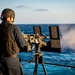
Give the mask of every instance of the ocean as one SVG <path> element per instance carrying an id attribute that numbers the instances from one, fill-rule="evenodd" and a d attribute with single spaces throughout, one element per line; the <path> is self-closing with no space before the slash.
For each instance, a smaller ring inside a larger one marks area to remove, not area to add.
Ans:
<path id="1" fill-rule="evenodd" d="M 33 30 L 33 26 L 35 25 L 37 26 L 41 26 L 42 34 L 49 36 L 49 26 L 59 26 L 60 34 L 62 36 L 60 40 L 61 44 L 61 53 L 51 52 L 45 52 L 41 51 L 42 55 L 43 53 L 44 62 L 44 66 L 48 75 L 65 75 L 63 74 L 70 75 L 74 75 L 75 73 L 75 24 L 17 24 L 23 33 L 28 34 L 34 34 Z M 21 59 L 22 69 L 24 73 L 24 74 L 29 75 L 33 75 L 34 72 L 35 62 L 30 62 L 34 59 L 34 55 L 35 51 L 34 50 L 31 52 L 19 52 L 19 56 Z M 43 72 L 43 68 L 41 64 L 38 64 L 37 73 L 37 75 L 45 75 L 44 70 Z M 46 39 L 46 41 L 48 41 L 51 39 Z"/>

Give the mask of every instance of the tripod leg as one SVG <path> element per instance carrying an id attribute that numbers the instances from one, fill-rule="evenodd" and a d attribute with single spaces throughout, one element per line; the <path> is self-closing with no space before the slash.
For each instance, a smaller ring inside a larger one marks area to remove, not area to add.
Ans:
<path id="1" fill-rule="evenodd" d="M 38 64 L 35 64 L 34 72 L 33 75 L 37 75 Z"/>
<path id="2" fill-rule="evenodd" d="M 44 64 L 42 64 L 42 65 L 45 75 L 48 75 L 44 66 Z"/>

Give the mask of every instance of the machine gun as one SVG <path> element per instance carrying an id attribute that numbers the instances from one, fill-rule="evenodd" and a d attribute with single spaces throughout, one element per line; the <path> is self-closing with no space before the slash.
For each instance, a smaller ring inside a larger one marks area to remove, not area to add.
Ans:
<path id="1" fill-rule="evenodd" d="M 49 30 L 50 36 L 46 36 L 41 34 L 41 27 L 39 26 L 35 26 L 33 27 L 34 31 L 34 34 L 30 35 L 31 34 L 23 34 L 24 37 L 26 42 L 26 48 L 28 52 L 32 51 L 34 48 L 35 47 L 31 44 L 36 44 L 36 37 L 37 35 L 40 42 L 41 50 L 41 51 L 50 52 L 61 52 L 60 38 L 61 36 L 59 34 L 59 27 L 57 26 L 49 26 Z M 45 40 L 44 42 L 44 38 L 50 38 L 50 41 L 46 42 Z"/>
<path id="2" fill-rule="evenodd" d="M 37 75 L 37 70 L 39 62 L 41 65 L 42 63 L 42 65 L 45 75 L 48 75 L 44 66 L 43 56 L 40 49 L 42 48 L 40 47 L 47 46 L 47 43 L 42 39 L 46 37 L 42 35 L 41 37 L 37 32 L 37 34 L 31 35 L 25 35 L 25 39 L 27 44 L 27 48 L 29 52 L 30 51 L 33 49 L 32 44 L 35 44 L 35 51 L 34 55 L 35 61 L 35 66 L 33 75 Z M 23 33 L 23 35 L 24 35 L 24 34 Z M 27 39 L 26 40 L 26 38 L 27 38 Z"/>
<path id="3" fill-rule="evenodd" d="M 43 35 L 40 35 L 40 30 L 38 26 L 35 26 L 34 29 L 34 34 L 32 35 L 27 34 L 23 34 L 24 37 L 26 42 L 26 45 L 28 52 L 32 51 L 34 47 L 33 46 L 34 43 L 35 47 L 35 51 L 34 55 L 35 59 L 35 66 L 33 75 L 37 75 L 37 70 L 39 62 L 41 65 L 42 63 L 42 65 L 45 75 L 48 75 L 44 66 L 44 62 L 42 52 L 41 54 L 42 47 L 44 51 L 46 51 L 48 48 L 48 53 L 49 51 L 56 52 L 60 52 L 60 39 L 58 26 L 55 26 L 49 27 L 50 29 L 51 38 L 50 36 L 51 40 L 49 42 L 45 42 L 43 39 L 47 37 Z M 46 50 L 44 50 L 44 49 L 45 49 Z"/>

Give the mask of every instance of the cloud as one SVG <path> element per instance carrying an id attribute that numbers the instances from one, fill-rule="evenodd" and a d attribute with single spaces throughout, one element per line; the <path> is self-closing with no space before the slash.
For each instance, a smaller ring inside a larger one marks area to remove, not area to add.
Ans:
<path id="1" fill-rule="evenodd" d="M 48 11 L 48 9 L 35 9 L 35 11 Z"/>
<path id="2" fill-rule="evenodd" d="M 20 5 L 16 6 L 16 8 L 30 8 L 27 6 L 23 5 Z"/>

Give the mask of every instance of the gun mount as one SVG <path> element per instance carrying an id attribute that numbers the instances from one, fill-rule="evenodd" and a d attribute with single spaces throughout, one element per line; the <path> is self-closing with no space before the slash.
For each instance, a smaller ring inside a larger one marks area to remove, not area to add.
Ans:
<path id="1" fill-rule="evenodd" d="M 33 44 L 36 44 L 37 39 L 40 43 L 39 46 L 40 44 L 40 47 L 41 51 L 52 52 L 61 52 L 60 39 L 59 31 L 59 27 L 57 26 L 49 26 L 49 30 L 50 36 L 46 36 L 41 34 L 41 27 L 39 26 L 35 26 L 33 27 L 34 31 L 34 34 L 30 35 L 31 34 L 24 34 L 23 32 L 24 39 L 25 37 L 26 45 L 27 48 L 26 48 L 28 52 L 32 51 L 34 48 Z M 50 41 L 46 42 L 45 40 L 44 42 L 44 38 L 50 38 Z"/>

